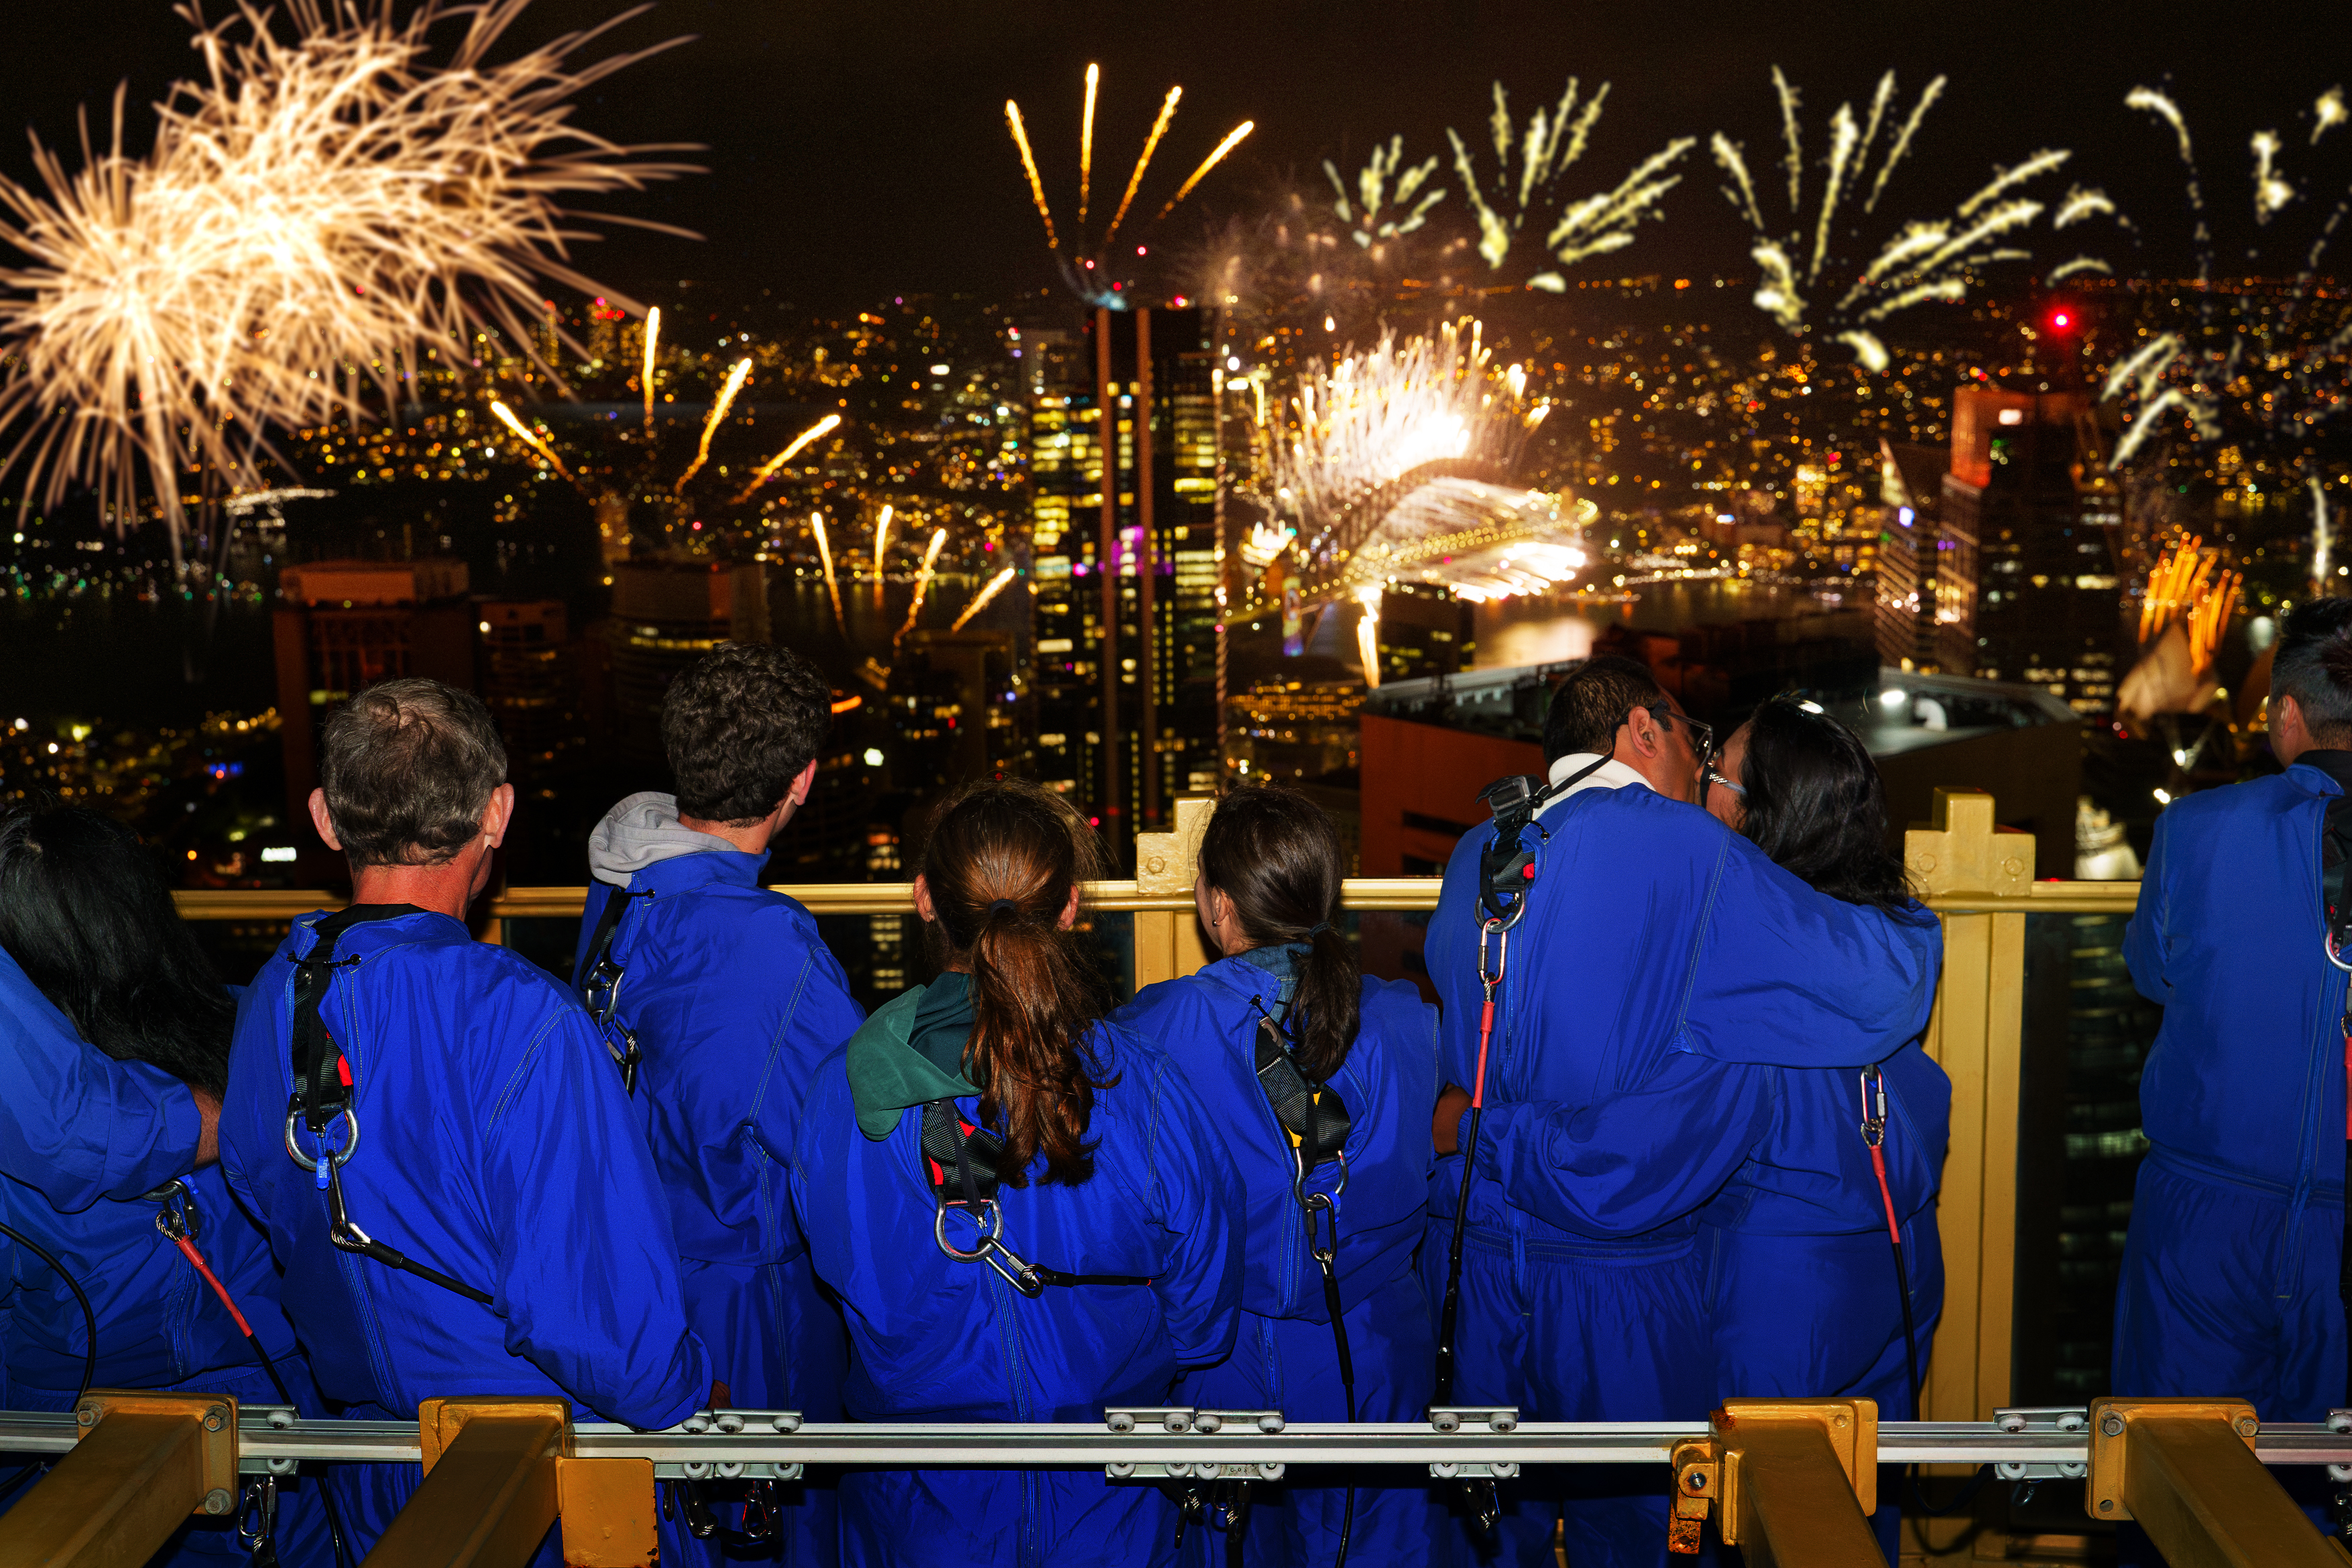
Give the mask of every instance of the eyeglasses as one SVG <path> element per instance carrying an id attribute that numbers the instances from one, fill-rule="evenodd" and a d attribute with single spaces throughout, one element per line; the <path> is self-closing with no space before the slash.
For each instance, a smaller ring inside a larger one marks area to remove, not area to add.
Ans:
<path id="1" fill-rule="evenodd" d="M 1701 768 L 1705 768 L 1715 752 L 1715 735 L 1712 726 L 1685 714 L 1676 714 L 1666 703 L 1658 703 L 1648 708 L 1662 728 L 1671 731 L 1677 722 L 1688 727 L 1695 753 Z"/>
<path id="2" fill-rule="evenodd" d="M 1702 772 L 1703 784 L 1706 786 L 1718 785 L 1730 790 L 1744 800 L 1747 791 L 1743 786 L 1733 781 L 1711 768 L 1705 768 Z"/>

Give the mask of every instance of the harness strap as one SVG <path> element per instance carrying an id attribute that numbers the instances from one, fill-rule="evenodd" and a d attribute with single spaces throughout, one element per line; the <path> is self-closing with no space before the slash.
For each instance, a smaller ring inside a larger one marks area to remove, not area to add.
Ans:
<path id="1" fill-rule="evenodd" d="M 1353 1124 L 1341 1095 L 1328 1085 L 1309 1082 L 1298 1070 L 1277 1027 L 1262 1011 L 1254 1054 L 1256 1078 L 1278 1123 L 1289 1135 L 1305 1172 L 1339 1158 Z"/>
<path id="2" fill-rule="evenodd" d="M 963 1120 L 953 1100 L 942 1098 L 924 1104 L 920 1142 L 924 1176 L 940 1208 L 960 1202 L 976 1212 L 995 1201 L 1001 1184 L 1002 1138 L 992 1131 Z M 1066 1288 L 1087 1285 L 1136 1286 L 1151 1284 L 1150 1277 L 1101 1274 L 1073 1274 L 1044 1264 L 1017 1260 L 1018 1269 L 1011 1271 L 1000 1268 L 1024 1295 L 1034 1296 L 1041 1292 L 1023 1283 Z M 1009 1251 L 984 1231 L 982 1254 Z"/>
<path id="3" fill-rule="evenodd" d="M 615 962 L 613 955 L 621 922 L 632 900 L 654 898 L 652 891 L 637 894 L 616 888 L 609 894 L 591 936 L 583 969 L 575 981 L 579 994 L 621 1072 L 625 1092 L 633 1093 L 642 1053 L 633 1029 L 619 1025 L 620 1040 L 613 1039 L 624 967 Z"/>

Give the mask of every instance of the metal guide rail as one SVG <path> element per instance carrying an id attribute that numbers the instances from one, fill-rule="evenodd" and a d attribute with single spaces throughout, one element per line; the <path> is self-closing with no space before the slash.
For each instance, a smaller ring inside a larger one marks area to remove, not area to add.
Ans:
<path id="1" fill-rule="evenodd" d="M 1444 1430 L 1430 1423 L 1289 1423 L 1274 1412 L 1218 1412 L 1173 1407 L 1110 1411 L 1100 1423 L 804 1423 L 793 1412 L 718 1410 L 670 1429 L 646 1432 L 604 1423 L 575 1423 L 572 1452 L 582 1458 L 648 1459 L 659 1479 L 686 1479 L 688 1466 L 717 1466 L 709 1474 L 756 1478 L 805 1464 L 893 1468 L 1250 1465 L 1535 1465 L 1667 1463 L 1677 1445 L 1709 1435 L 1708 1422 L 1520 1422 L 1509 1411 Z M 2081 1411 L 2007 1412 L 1999 1422 L 1882 1422 L 1875 1428 L 1880 1464 L 1992 1464 L 2009 1479 L 2011 1466 L 2087 1466 L 2094 1438 Z M 237 1463 L 243 1474 L 285 1473 L 300 1461 L 419 1463 L 424 1456 L 415 1423 L 299 1419 L 284 1407 L 244 1406 L 237 1411 Z M 2316 1423 L 2261 1423 L 2251 1447 L 2264 1465 L 2352 1465 L 2352 1432 Z M 74 1448 L 80 1432 L 73 1413 L 0 1411 L 0 1454 L 60 1454 Z M 2052 1417 L 2076 1416 L 2069 1429 Z"/>

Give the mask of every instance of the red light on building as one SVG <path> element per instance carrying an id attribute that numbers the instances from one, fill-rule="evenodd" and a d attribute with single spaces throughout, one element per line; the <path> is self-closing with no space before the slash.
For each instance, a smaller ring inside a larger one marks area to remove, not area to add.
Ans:
<path id="1" fill-rule="evenodd" d="M 2053 312 L 2049 319 L 2050 327 L 2055 331 L 2063 332 L 2071 329 L 2074 324 L 2074 319 L 2072 312 L 2063 308 Z"/>

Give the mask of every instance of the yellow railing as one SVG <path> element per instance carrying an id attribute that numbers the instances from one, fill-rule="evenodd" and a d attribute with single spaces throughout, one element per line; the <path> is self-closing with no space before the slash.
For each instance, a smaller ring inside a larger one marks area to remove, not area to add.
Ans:
<path id="1" fill-rule="evenodd" d="M 1946 1262 L 1945 1307 L 1927 1367 L 1922 1416 L 1929 1420 L 1985 1420 L 2011 1403 L 2020 1084 L 2023 1033 L 2025 916 L 2034 914 L 2130 914 L 2137 900 L 2137 883 L 2035 882 L 2033 837 L 1997 828 L 1993 798 L 1972 790 L 1937 791 L 1935 821 L 1907 834 L 1906 863 L 1945 932 L 1945 964 L 1927 1045 L 1954 1081 L 1951 1133 L 1938 1210 Z M 1132 915 L 1137 986 L 1191 973 L 1206 960 L 1192 898 L 1195 849 L 1211 801 L 1180 800 L 1175 832 L 1139 836 L 1137 879 L 1089 884 L 1094 908 Z M 273 923 L 341 902 L 324 892 L 193 891 L 177 894 L 181 913 L 194 920 Z M 511 919 L 578 919 L 586 891 L 580 887 L 522 887 L 496 892 L 479 915 L 485 940 L 502 941 Z M 911 914 L 911 890 L 903 883 L 799 885 L 780 887 L 817 915 Z M 1437 905 L 1437 878 L 1350 878 L 1342 888 L 1345 906 L 1357 911 L 1427 912 Z"/>

